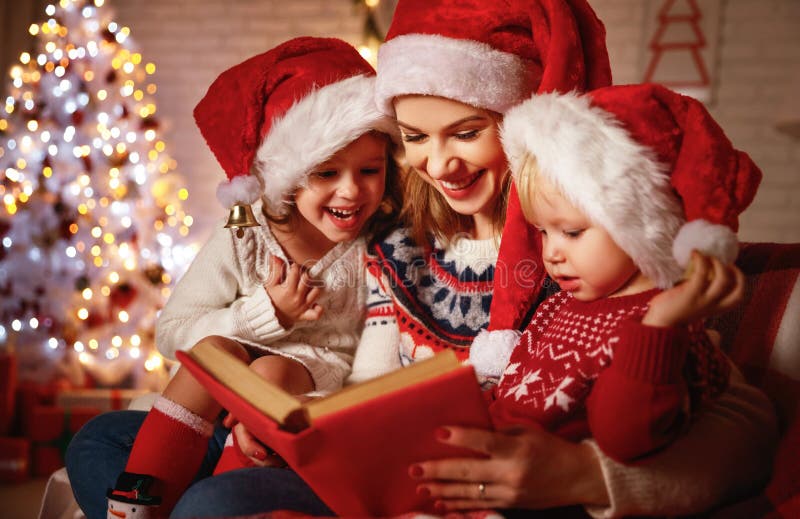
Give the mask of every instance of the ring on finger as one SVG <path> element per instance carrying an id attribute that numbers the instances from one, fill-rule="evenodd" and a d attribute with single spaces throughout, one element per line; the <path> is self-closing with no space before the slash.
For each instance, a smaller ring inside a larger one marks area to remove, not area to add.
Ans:
<path id="1" fill-rule="evenodd" d="M 482 482 L 481 482 L 479 483 L 478 484 L 478 490 L 479 498 L 483 500 L 486 496 L 486 484 Z"/>

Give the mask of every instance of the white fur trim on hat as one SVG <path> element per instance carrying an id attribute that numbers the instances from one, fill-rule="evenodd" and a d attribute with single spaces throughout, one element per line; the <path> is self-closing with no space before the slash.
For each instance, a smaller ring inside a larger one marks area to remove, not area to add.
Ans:
<path id="1" fill-rule="evenodd" d="M 481 330 L 474 339 L 469 352 L 469 361 L 478 375 L 483 377 L 499 379 L 506 367 L 513 351 L 521 335 L 519 331 L 508 329 L 491 331 Z"/>
<path id="2" fill-rule="evenodd" d="M 456 100 L 469 105 L 502 113 L 529 96 L 538 82 L 531 67 L 519 56 L 498 50 L 483 42 L 450 38 L 438 35 L 418 34 L 408 34 L 393 38 L 380 47 L 378 55 L 378 78 L 376 86 L 375 98 L 379 109 L 390 116 L 395 114 L 392 103 L 393 98 L 407 94 L 418 94 L 438 96 Z"/>
<path id="3" fill-rule="evenodd" d="M 673 247 L 673 254 L 675 258 L 682 267 L 688 266 L 692 251 L 696 250 L 704 255 L 716 257 L 724 264 L 732 264 L 738 253 L 738 238 L 731 228 L 725 225 L 714 224 L 706 220 L 698 219 L 689 222 L 682 226 L 674 240 Z"/>
<path id="4" fill-rule="evenodd" d="M 273 122 L 256 155 L 255 167 L 265 186 L 263 194 L 272 211 L 280 212 L 286 196 L 302 185 L 313 168 L 325 162 L 338 151 L 372 129 L 392 135 L 397 132 L 396 125 L 377 110 L 374 104 L 374 76 L 359 75 L 342 80 L 314 90 L 293 105 L 280 119 Z"/>
<path id="5" fill-rule="evenodd" d="M 613 116 L 598 107 L 591 106 L 589 97 L 571 93 L 566 95 L 552 94 L 537 95 L 509 111 L 504 118 L 501 136 L 512 170 L 518 172 L 528 153 L 535 156 L 542 174 L 552 181 L 570 202 L 585 213 L 589 219 L 603 227 L 617 244 L 630 256 L 642 272 L 659 287 L 666 288 L 682 277 L 682 270 L 671 253 L 673 240 L 685 220 L 682 204 L 672 188 L 669 175 L 648 148 L 635 141 Z"/>
<path id="6" fill-rule="evenodd" d="M 216 193 L 217 198 L 224 207 L 229 208 L 237 204 L 252 204 L 260 198 L 261 186 L 258 179 L 248 174 L 234 177 L 230 180 L 225 180 L 218 185 Z"/>

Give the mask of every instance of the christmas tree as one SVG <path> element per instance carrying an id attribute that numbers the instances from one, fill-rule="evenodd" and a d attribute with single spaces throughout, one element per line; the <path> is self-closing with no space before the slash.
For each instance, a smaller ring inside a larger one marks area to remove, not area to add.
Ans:
<path id="1" fill-rule="evenodd" d="M 658 15 L 658 28 L 654 35 L 650 44 L 653 53 L 644 76 L 644 82 L 657 82 L 678 90 L 709 86 L 710 80 L 701 52 L 706 43 L 700 24 L 702 14 L 695 0 L 666 0 Z"/>
<path id="2" fill-rule="evenodd" d="M 115 23 L 103 0 L 63 0 L 46 8 L 47 20 L 29 27 L 36 49 L 21 55 L 19 64 L 11 67 L 9 95 L 0 106 L 0 191 L 4 211 L 0 209 L 0 350 L 16 351 L 22 377 L 45 379 L 70 364 L 88 372 L 100 385 L 115 385 L 137 373 L 163 369 L 153 345 L 153 328 L 157 312 L 169 294 L 169 287 L 189 262 L 198 248 L 186 240 L 193 219 L 181 208 L 188 195 L 159 135 L 160 127 L 153 98 L 157 88 L 151 79 L 156 66 L 143 60 L 129 37 L 130 30 Z"/>

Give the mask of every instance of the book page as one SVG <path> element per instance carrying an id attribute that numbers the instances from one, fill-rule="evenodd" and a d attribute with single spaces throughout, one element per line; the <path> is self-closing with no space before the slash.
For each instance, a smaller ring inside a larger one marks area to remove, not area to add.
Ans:
<path id="1" fill-rule="evenodd" d="M 287 419 L 291 415 L 296 418 L 296 411 L 302 408 L 301 402 L 287 392 L 263 379 L 246 364 L 234 355 L 218 348 L 209 342 L 201 341 L 187 352 L 198 364 L 221 383 L 249 402 L 261 412 L 281 424 L 285 424 Z"/>
<path id="2" fill-rule="evenodd" d="M 370 399 L 435 377 L 441 374 L 457 369 L 460 365 L 453 351 L 446 350 L 430 358 L 417 362 L 412 365 L 364 382 L 345 387 L 341 390 L 323 398 L 310 401 L 305 404 L 311 422 L 317 417 L 366 401 Z"/>

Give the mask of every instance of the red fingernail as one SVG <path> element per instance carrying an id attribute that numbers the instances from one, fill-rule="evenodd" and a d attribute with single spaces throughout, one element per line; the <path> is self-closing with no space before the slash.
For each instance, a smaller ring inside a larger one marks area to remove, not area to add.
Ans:
<path id="1" fill-rule="evenodd" d="M 266 452 L 260 450 L 256 450 L 252 453 L 255 458 L 263 461 L 266 460 L 267 456 Z"/>
<path id="2" fill-rule="evenodd" d="M 442 427 L 440 427 L 436 429 L 435 434 L 436 439 L 440 440 L 441 441 L 449 439 L 451 435 L 451 431 L 449 429 Z"/>
<path id="3" fill-rule="evenodd" d="M 426 487 L 422 486 L 418 486 L 416 490 L 416 493 L 420 496 L 424 498 L 430 498 L 431 494 L 430 490 Z"/>
<path id="4" fill-rule="evenodd" d="M 424 472 L 421 466 L 419 465 L 414 464 L 409 467 L 409 475 L 413 478 L 418 478 L 422 477 Z"/>

